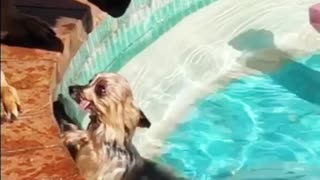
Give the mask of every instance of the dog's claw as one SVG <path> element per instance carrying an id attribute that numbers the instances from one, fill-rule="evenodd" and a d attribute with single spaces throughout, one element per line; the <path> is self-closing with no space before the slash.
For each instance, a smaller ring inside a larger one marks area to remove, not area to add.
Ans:
<path id="1" fill-rule="evenodd" d="M 80 145 L 80 146 L 89 142 L 89 138 L 86 132 L 81 130 L 72 130 L 64 133 L 63 134 L 61 137 L 62 141 L 65 145 Z"/>
<path id="2" fill-rule="evenodd" d="M 18 117 L 21 112 L 21 109 L 19 97 L 16 90 L 13 86 L 9 85 L 7 86 L 1 87 L 1 101 L 3 106 L 3 110 L 5 121 L 10 122 L 17 120 Z"/>

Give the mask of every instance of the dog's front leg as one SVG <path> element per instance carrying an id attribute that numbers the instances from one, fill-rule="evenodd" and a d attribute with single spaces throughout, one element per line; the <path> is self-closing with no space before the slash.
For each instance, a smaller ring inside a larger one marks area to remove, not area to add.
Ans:
<path id="1" fill-rule="evenodd" d="M 25 41 L 31 41 L 35 43 L 47 43 L 51 41 L 51 40 L 55 38 L 55 32 L 51 29 L 47 23 L 36 17 L 32 16 L 19 12 L 16 8 L 14 4 L 14 0 L 1 0 L 1 39 L 9 41 L 19 41 L 21 44 Z"/>
<path id="2" fill-rule="evenodd" d="M 2 108 L 1 115 L 5 115 L 4 120 L 7 121 L 11 121 L 16 120 L 21 110 L 20 106 L 20 102 L 16 89 L 7 82 L 4 72 L 1 69 L 1 101 L 3 109 Z"/>
<path id="3" fill-rule="evenodd" d="M 89 142 L 89 136 L 87 132 L 88 131 L 80 130 L 69 130 L 71 131 L 66 131 L 66 132 L 62 134 L 62 139 L 63 143 L 67 146 L 70 146 L 77 147 L 77 149 L 81 148 L 81 147 Z"/>

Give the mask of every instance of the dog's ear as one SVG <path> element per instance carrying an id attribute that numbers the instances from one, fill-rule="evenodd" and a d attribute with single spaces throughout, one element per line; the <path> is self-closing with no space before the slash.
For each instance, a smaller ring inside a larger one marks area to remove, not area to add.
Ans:
<path id="1" fill-rule="evenodd" d="M 151 122 L 149 120 L 141 110 L 139 110 L 140 116 L 139 122 L 138 126 L 142 128 L 149 128 L 151 126 Z"/>

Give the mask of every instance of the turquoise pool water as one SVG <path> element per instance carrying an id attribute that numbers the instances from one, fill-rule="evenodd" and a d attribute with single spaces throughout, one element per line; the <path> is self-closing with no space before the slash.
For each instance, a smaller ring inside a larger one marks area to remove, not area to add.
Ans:
<path id="1" fill-rule="evenodd" d="M 172 166 L 177 170 L 192 179 L 200 180 L 223 179 L 267 180 L 320 179 L 320 54 L 316 53 L 295 62 L 290 60 L 279 70 L 271 73 L 262 75 L 248 76 L 232 82 L 222 90 L 200 100 L 188 115 L 186 121 L 177 128 L 175 132 L 168 137 L 164 154 L 161 156 L 161 161 Z"/>

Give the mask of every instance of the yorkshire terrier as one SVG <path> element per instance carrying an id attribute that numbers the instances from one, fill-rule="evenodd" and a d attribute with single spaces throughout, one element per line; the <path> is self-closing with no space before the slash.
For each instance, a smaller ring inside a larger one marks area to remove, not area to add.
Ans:
<path id="1" fill-rule="evenodd" d="M 77 154 L 75 158 L 76 163 L 79 168 L 81 174 L 88 180 L 171 180 L 186 179 L 176 176 L 174 173 L 152 161 L 144 158 L 139 154 L 132 142 L 132 138 L 137 127 L 149 127 L 151 124 L 143 113 L 134 102 L 132 91 L 126 79 L 121 75 L 114 73 L 99 73 L 86 85 L 77 85 L 69 87 L 69 91 L 71 96 L 79 105 L 81 109 L 90 113 L 90 122 L 87 130 L 71 130 L 64 133 L 63 140 L 66 145 L 72 145 L 77 147 Z"/>

